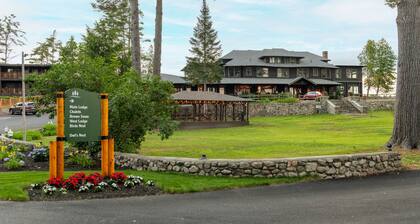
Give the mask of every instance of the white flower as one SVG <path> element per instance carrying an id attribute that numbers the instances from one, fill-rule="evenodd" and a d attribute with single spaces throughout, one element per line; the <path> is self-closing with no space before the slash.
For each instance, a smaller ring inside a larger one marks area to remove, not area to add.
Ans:
<path id="1" fill-rule="evenodd" d="M 118 185 L 116 183 L 112 183 L 111 186 L 111 187 L 115 189 L 119 189 Z"/>
<path id="2" fill-rule="evenodd" d="M 44 193 L 48 195 L 52 195 L 53 193 L 57 191 L 57 188 L 53 186 L 46 184 L 48 185 L 44 185 L 42 189 Z"/>
<path id="3" fill-rule="evenodd" d="M 81 185 L 83 186 L 80 186 L 79 190 L 78 190 L 80 193 L 85 192 L 87 192 L 89 189 L 90 188 L 85 185 Z"/>
<path id="4" fill-rule="evenodd" d="M 130 180 L 126 180 L 124 183 L 124 187 L 129 188 L 131 188 L 135 186 L 135 183 L 134 182 Z"/>
<path id="5" fill-rule="evenodd" d="M 150 180 L 149 179 L 146 183 L 146 185 L 150 186 L 154 186 L 155 185 L 154 181 Z"/>
<path id="6" fill-rule="evenodd" d="M 97 185 L 100 187 L 104 188 L 109 185 L 105 182 L 101 182 Z"/>
<path id="7" fill-rule="evenodd" d="M 60 188 L 59 191 L 61 194 L 67 194 L 67 189 L 63 188 Z"/>
<path id="8" fill-rule="evenodd" d="M 89 182 L 87 182 L 86 187 L 91 188 L 95 185 Z"/>

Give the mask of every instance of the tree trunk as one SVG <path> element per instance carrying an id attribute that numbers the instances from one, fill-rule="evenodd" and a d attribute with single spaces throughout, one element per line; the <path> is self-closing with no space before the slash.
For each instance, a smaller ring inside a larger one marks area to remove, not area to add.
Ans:
<path id="1" fill-rule="evenodd" d="M 378 85 L 376 88 L 376 96 L 378 97 L 379 96 L 379 92 L 380 88 Z"/>
<path id="2" fill-rule="evenodd" d="M 153 74 L 159 77 L 160 77 L 161 71 L 161 57 L 162 37 L 162 27 L 163 13 L 163 9 L 162 0 L 157 0 L 156 3 L 156 8 L 155 29 L 154 49 L 153 70 Z"/>
<path id="3" fill-rule="evenodd" d="M 139 13 L 138 0 L 130 0 L 131 20 L 130 26 L 131 34 L 131 47 L 132 61 L 132 65 L 136 72 L 140 75 L 141 75 L 141 50 L 140 41 L 139 20 Z"/>
<path id="4" fill-rule="evenodd" d="M 369 84 L 367 87 L 367 97 L 369 97 L 370 91 L 371 86 Z"/>
<path id="5" fill-rule="evenodd" d="M 399 51 L 397 86 L 397 90 L 394 125 L 393 135 L 389 142 L 394 146 L 399 146 L 410 149 L 418 148 L 420 144 L 420 118 L 419 114 L 420 106 L 420 22 L 420 0 L 402 0 L 398 5 L 398 19 L 397 17 Z"/>

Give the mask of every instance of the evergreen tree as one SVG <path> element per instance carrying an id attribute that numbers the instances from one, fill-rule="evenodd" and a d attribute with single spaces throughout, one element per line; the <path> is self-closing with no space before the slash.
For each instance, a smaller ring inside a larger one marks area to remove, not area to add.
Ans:
<path id="1" fill-rule="evenodd" d="M 61 41 L 57 40 L 56 33 L 55 29 L 51 36 L 47 38 L 44 42 L 38 42 L 38 47 L 34 48 L 32 52 L 31 57 L 29 61 L 32 63 L 45 64 L 53 64 L 57 62 L 58 53 L 61 46 Z"/>
<path id="2" fill-rule="evenodd" d="M 25 32 L 21 30 L 19 21 L 15 21 L 16 17 L 14 14 L 12 14 L 8 16 L 4 16 L 3 19 L 0 19 L 0 51 L 3 55 L 0 59 L 2 62 L 7 63 L 14 46 L 20 46 L 24 45 L 24 41 L 23 43 Z"/>
<path id="3" fill-rule="evenodd" d="M 201 10 L 201 14 L 198 18 L 198 22 L 194 29 L 193 37 L 190 40 L 191 47 L 190 52 L 192 56 L 187 58 L 187 64 L 184 70 L 186 78 L 195 85 L 202 84 L 204 85 L 204 91 L 207 91 L 207 84 L 220 81 L 222 73 L 222 70 L 219 61 L 219 59 L 222 53 L 221 44 L 217 36 L 217 32 L 213 27 L 213 23 L 211 19 L 209 7 L 208 6 L 206 0 L 203 0 L 203 4 Z"/>
<path id="4" fill-rule="evenodd" d="M 60 55 L 59 62 L 72 61 L 76 61 L 80 52 L 79 45 L 75 40 L 73 36 L 71 36 L 69 40 L 64 46 L 61 46 L 60 51 Z"/>

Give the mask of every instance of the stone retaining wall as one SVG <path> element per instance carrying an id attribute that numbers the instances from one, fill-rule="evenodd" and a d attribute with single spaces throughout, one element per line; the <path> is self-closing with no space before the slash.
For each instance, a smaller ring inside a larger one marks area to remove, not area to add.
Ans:
<path id="1" fill-rule="evenodd" d="M 156 157 L 148 157 L 132 154 L 116 153 L 115 162 L 118 167 L 142 170 L 179 172 L 205 176 L 221 176 L 244 177 L 284 177 L 307 176 L 318 176 L 324 179 L 335 179 L 342 178 L 366 176 L 398 171 L 401 169 L 401 158 L 400 154 L 391 152 L 385 152 L 381 153 L 357 154 L 350 155 L 330 156 L 311 157 L 280 159 L 242 160 L 230 160 L 214 159 L 204 160 L 184 158 Z"/>
<path id="2" fill-rule="evenodd" d="M 249 112 L 251 117 L 260 116 L 277 116 L 298 115 L 308 115 L 317 114 L 319 109 L 317 109 L 317 105 L 321 106 L 320 102 L 310 101 L 302 101 L 304 102 L 292 103 L 250 103 Z"/>
<path id="3" fill-rule="evenodd" d="M 369 100 L 364 100 L 360 101 L 360 104 L 367 107 L 369 111 L 388 110 L 394 110 L 395 104 L 395 99 L 367 99 Z"/>

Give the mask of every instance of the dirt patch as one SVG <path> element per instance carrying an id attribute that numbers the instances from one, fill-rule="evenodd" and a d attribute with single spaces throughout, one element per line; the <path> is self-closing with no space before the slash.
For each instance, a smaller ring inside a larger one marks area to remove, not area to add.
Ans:
<path id="1" fill-rule="evenodd" d="M 134 188 L 127 189 L 129 188 L 124 188 L 120 190 L 104 189 L 104 191 L 95 193 L 96 192 L 88 192 L 80 193 L 76 191 L 70 191 L 66 194 L 56 193 L 52 195 L 47 195 L 43 193 L 41 189 L 31 190 L 33 189 L 28 189 L 28 193 L 31 200 L 36 201 L 58 201 L 81 200 L 92 199 L 115 198 L 139 196 L 157 195 L 163 193 L 158 187 L 154 186 L 147 186 L 143 184 Z"/>

